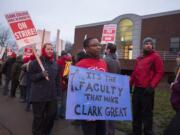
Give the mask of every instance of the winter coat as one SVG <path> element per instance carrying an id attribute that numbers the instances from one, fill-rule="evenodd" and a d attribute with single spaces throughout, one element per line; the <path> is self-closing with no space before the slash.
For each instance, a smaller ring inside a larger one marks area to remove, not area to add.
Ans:
<path id="1" fill-rule="evenodd" d="M 113 73 L 120 74 L 121 72 L 120 64 L 115 54 L 108 54 L 107 56 L 106 54 L 105 60 L 107 64 L 108 70 L 108 72 Z"/>
<path id="2" fill-rule="evenodd" d="M 44 57 L 41 57 L 41 60 L 43 65 L 45 69 L 48 73 L 49 80 L 46 80 L 42 73 L 42 71 L 37 61 L 36 60 L 30 63 L 29 67 L 29 71 L 31 82 L 32 80 L 31 86 L 31 90 L 30 88 L 31 93 L 30 97 L 30 101 L 36 102 L 49 101 L 56 100 L 57 98 L 57 92 L 60 91 L 60 82 L 59 71 L 59 67 L 55 62 Z"/>
<path id="3" fill-rule="evenodd" d="M 136 87 L 146 88 L 149 87 L 155 88 L 161 79 L 163 75 L 164 71 L 163 63 L 160 57 L 156 52 L 152 51 L 151 53 L 145 56 L 141 56 L 137 58 L 135 65 L 134 70 L 131 76 L 130 84 L 131 86 L 134 85 Z"/>
<path id="4" fill-rule="evenodd" d="M 106 62 L 102 59 L 87 58 L 80 60 L 76 65 L 76 66 L 90 69 L 95 70 L 106 72 L 107 70 L 107 66 Z"/>
<path id="5" fill-rule="evenodd" d="M 19 80 L 19 78 L 21 71 L 21 66 L 23 65 L 23 61 L 21 59 L 17 59 L 15 63 L 13 64 L 11 72 L 11 76 L 12 80 L 17 81 Z"/>
<path id="6" fill-rule="evenodd" d="M 20 86 L 27 86 L 27 67 L 29 63 L 24 63 L 26 64 L 23 64 L 21 68 L 21 72 L 19 78 L 19 80 L 20 84 L 19 82 Z"/>
<path id="7" fill-rule="evenodd" d="M 6 77 L 10 79 L 11 79 L 11 73 L 12 67 L 16 60 L 16 58 L 8 58 L 6 62 L 5 62 L 3 66 L 2 73 L 5 74 Z"/>

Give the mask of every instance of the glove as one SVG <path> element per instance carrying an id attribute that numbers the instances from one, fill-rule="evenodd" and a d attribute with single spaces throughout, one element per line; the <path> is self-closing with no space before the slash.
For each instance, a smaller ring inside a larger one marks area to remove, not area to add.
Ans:
<path id="1" fill-rule="evenodd" d="M 155 90 L 151 87 L 149 87 L 145 89 L 145 93 L 148 94 L 152 94 L 154 91 Z"/>
<path id="2" fill-rule="evenodd" d="M 45 70 L 46 71 L 42 71 L 42 76 L 44 77 L 48 77 L 48 72 Z"/>

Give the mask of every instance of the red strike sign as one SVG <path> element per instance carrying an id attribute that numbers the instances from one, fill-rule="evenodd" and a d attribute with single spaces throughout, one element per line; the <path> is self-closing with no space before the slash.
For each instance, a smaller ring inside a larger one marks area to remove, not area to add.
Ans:
<path id="1" fill-rule="evenodd" d="M 19 46 L 19 47 L 23 47 L 27 45 L 32 44 L 35 42 L 36 42 L 37 38 L 37 33 L 33 23 L 28 12 L 26 11 L 22 11 L 20 12 L 16 12 L 8 14 L 5 15 L 6 18 L 12 31 Z"/>
<path id="2" fill-rule="evenodd" d="M 15 36 L 16 40 L 22 39 L 25 38 L 32 36 L 37 35 L 36 30 L 33 25 L 32 21 L 30 20 L 26 20 L 28 21 L 23 21 L 16 23 L 11 23 L 10 25 Z"/>
<path id="3" fill-rule="evenodd" d="M 116 30 L 117 25 L 115 24 L 110 24 L 108 25 L 104 25 L 103 30 L 101 42 L 103 44 L 110 43 L 114 43 L 115 42 Z"/>
<path id="4" fill-rule="evenodd" d="M 16 12 L 11 14 L 7 14 L 6 16 L 6 20 L 7 19 L 14 34 L 16 39 L 17 40 L 25 38 L 32 36 L 37 35 L 36 30 L 30 17 L 28 13 L 29 12 L 24 11 L 26 12 Z"/>

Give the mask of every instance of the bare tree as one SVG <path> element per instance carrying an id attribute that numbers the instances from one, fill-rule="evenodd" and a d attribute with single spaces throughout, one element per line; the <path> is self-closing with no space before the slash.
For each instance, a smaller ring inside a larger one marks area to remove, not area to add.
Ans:
<path id="1" fill-rule="evenodd" d="M 72 48 L 72 44 L 73 45 L 70 41 L 65 41 L 65 49 L 67 52 L 71 52 Z"/>
<path id="2" fill-rule="evenodd" d="M 4 27 L 0 24 L 0 46 L 5 47 L 3 46 L 7 46 L 6 45 L 11 38 L 11 35 L 9 29 Z"/>

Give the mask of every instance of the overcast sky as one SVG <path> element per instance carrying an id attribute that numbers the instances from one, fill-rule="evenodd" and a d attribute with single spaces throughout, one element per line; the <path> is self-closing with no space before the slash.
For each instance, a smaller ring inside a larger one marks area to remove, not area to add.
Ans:
<path id="1" fill-rule="evenodd" d="M 16 11 L 23 11 L 27 10 L 31 16 L 32 19 L 36 28 L 37 29 L 41 29 L 45 28 L 46 30 L 51 31 L 52 39 L 55 39 L 57 29 L 60 29 L 61 32 L 60 35 L 62 39 L 67 40 L 74 42 L 74 34 L 75 26 L 79 25 L 111 20 L 120 15 L 125 14 L 132 13 L 140 15 L 144 15 L 156 13 L 169 11 L 176 10 L 180 10 L 180 0 L 0 0 L 0 23 L 7 27 L 9 27 L 5 19 L 4 14 Z"/>

